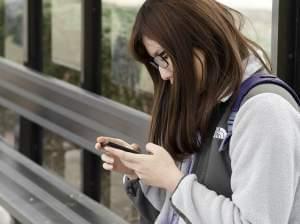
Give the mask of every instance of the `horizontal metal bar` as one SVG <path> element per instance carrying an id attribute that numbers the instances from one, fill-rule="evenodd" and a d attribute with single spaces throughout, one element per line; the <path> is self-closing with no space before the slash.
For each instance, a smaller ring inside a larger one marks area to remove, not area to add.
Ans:
<path id="1" fill-rule="evenodd" d="M 3 176 L 2 172 L 0 172 L 0 176 L 2 181 L 0 183 L 0 204 L 7 210 L 8 210 L 11 215 L 23 224 L 44 223 L 48 219 L 37 213 L 35 209 L 32 207 L 28 206 L 28 201 L 23 199 L 19 197 L 18 193 L 21 193 L 19 192 L 13 192 L 14 189 L 10 188 L 12 187 L 7 187 L 7 184 L 5 179 Z M 35 214 L 34 216 L 27 214 Z M 19 208 L 22 207 L 22 209 Z"/>
<path id="2" fill-rule="evenodd" d="M 147 132 L 149 120 L 149 115 L 95 94 L 91 93 L 80 88 L 56 79 L 39 74 L 13 62 L 0 58 L 0 104 L 10 109 L 32 121 L 56 133 L 77 144 L 81 147 L 85 148 L 97 154 L 94 149 L 95 141 L 96 137 L 100 135 L 112 136 L 142 145 L 146 143 Z"/>
<path id="3" fill-rule="evenodd" d="M 69 223 L 104 223 L 125 224 L 128 223 L 102 205 L 95 202 L 68 184 L 60 178 L 48 172 L 44 169 L 16 151 L 1 141 L 0 142 L 0 203 L 14 216 L 23 223 Z M 29 214 L 35 214 L 33 217 Z"/>
<path id="4" fill-rule="evenodd" d="M 29 187 L 27 190 L 28 181 L 20 175 L 14 175 L 13 169 L 4 165 L 0 159 L 0 176 L 1 180 L 0 187 L 0 200 L 11 214 L 15 217 L 22 223 L 53 223 L 52 220 L 58 221 L 58 223 L 64 223 L 68 224 L 77 223 L 75 219 L 69 220 L 63 216 L 57 211 L 46 205 L 47 202 L 37 198 L 35 192 L 28 191 Z M 30 184 L 30 189 L 35 190 L 41 190 L 33 184 Z M 15 182 L 16 180 L 24 181 L 26 182 L 21 184 Z M 60 203 L 56 202 L 56 206 L 62 204 Z M 87 224 L 89 223 L 84 221 L 83 224 Z M 60 208 L 64 208 L 61 205 Z M 66 209 L 63 210 L 66 212 Z"/>

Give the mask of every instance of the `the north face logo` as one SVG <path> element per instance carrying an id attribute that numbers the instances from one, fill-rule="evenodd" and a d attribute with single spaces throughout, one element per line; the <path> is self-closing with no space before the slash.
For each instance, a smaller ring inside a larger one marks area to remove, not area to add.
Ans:
<path id="1" fill-rule="evenodd" d="M 217 127 L 214 134 L 213 138 L 221 139 L 225 139 L 227 135 L 227 131 L 223 128 L 219 127 Z"/>

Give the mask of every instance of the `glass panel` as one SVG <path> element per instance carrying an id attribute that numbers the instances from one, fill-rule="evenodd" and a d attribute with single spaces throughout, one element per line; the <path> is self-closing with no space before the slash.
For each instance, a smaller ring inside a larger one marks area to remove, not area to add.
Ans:
<path id="1" fill-rule="evenodd" d="M 79 190 L 81 189 L 81 152 L 80 147 L 45 129 L 44 128 L 43 147 L 43 166 L 47 169 L 62 177 L 69 183 L 75 187 Z"/>
<path id="2" fill-rule="evenodd" d="M 55 0 L 45 0 L 43 3 L 43 43 L 44 47 L 43 56 L 43 73 L 76 85 L 80 85 L 81 42 L 81 0 L 67 0 L 63 1 Z"/>
<path id="3" fill-rule="evenodd" d="M 134 18 L 139 7 L 143 0 L 136 1 L 130 0 L 126 1 L 116 0 L 105 0 L 103 3 L 103 35 L 102 44 L 103 48 L 102 57 L 102 89 L 103 95 L 107 97 L 142 111 L 149 113 L 151 108 L 153 89 L 152 82 L 150 78 L 146 73 L 145 69 L 141 66 L 135 63 L 128 53 L 128 40 Z M 236 0 L 219 0 L 219 1 L 240 11 L 246 16 L 245 27 L 243 31 L 247 36 L 260 44 L 265 49 L 269 56 L 271 55 L 271 38 L 272 16 L 272 0 L 263 0 L 254 4 L 248 0 L 244 1 Z"/>
<path id="4" fill-rule="evenodd" d="M 241 12 L 245 17 L 245 25 L 243 31 L 243 33 L 251 39 L 260 44 L 271 58 L 271 42 L 272 20 L 272 0 L 262 0 L 254 2 L 250 0 L 218 0 L 218 1 L 235 9 Z"/>
<path id="5" fill-rule="evenodd" d="M 0 138 L 12 146 L 15 147 L 17 141 L 16 136 L 18 136 L 18 129 L 19 131 L 18 122 L 18 118 L 17 114 L 10 110 L 5 108 L 0 105 Z M 8 6 L 8 1 L 0 0 L 0 56 L 4 56 L 5 47 L 10 47 L 17 44 L 10 40 L 10 44 L 5 44 L 6 40 L 10 36 L 12 40 L 18 39 L 17 36 L 23 31 L 14 32 L 20 28 L 20 23 L 16 22 L 10 17 L 10 25 L 15 24 L 15 28 L 11 30 L 10 35 L 8 35 L 5 30 L 5 22 L 7 24 L 7 19 L 5 16 L 10 14 L 7 13 L 8 9 L 4 7 Z M 16 1 L 15 7 L 17 9 L 14 15 L 18 15 L 20 15 L 16 17 L 21 18 L 22 14 L 19 10 L 20 6 L 20 2 Z M 9 55 L 14 56 L 18 55 L 23 51 L 21 46 L 21 52 L 17 50 Z M 13 3 L 11 2 L 9 7 L 13 7 Z M 18 50 L 18 47 L 14 48 Z M 20 13 L 18 14 L 17 11 Z M 16 55 L 13 54 L 16 53 Z"/>
<path id="6" fill-rule="evenodd" d="M 138 9 L 143 1 L 104 0 L 102 3 L 102 53 L 101 57 L 102 71 L 102 95 L 119 102 L 145 112 L 149 113 L 152 101 L 153 89 L 152 82 L 145 70 L 132 59 L 128 53 L 128 43 L 129 36 L 134 19 Z M 113 211 L 130 223 L 138 223 L 138 213 L 125 193 L 122 181 L 122 175 L 117 173 L 111 173 L 110 178 L 105 178 L 105 182 L 103 186 L 110 189 L 101 189 L 105 192 L 111 192 L 108 199 L 106 195 L 102 195 L 105 202 L 104 205 L 109 207 Z M 103 175 L 107 177 L 109 175 Z"/>
<path id="7" fill-rule="evenodd" d="M 16 136 L 18 136 L 19 129 L 18 122 L 18 115 L 12 111 L 0 106 L 0 135 L 2 139 L 3 140 L 9 144 L 14 147 L 16 145 L 17 141 Z"/>
<path id="8" fill-rule="evenodd" d="M 5 10 L 4 13 L 5 17 L 4 24 L 4 53 L 5 57 L 16 62 L 20 63 L 24 63 L 24 43 L 23 45 L 24 37 L 23 29 L 24 27 L 24 19 L 25 5 L 26 1 L 22 0 L 5 0 L 4 3 Z"/>
<path id="9" fill-rule="evenodd" d="M 102 25 L 103 29 L 102 50 L 102 94 L 107 97 L 147 113 L 150 113 L 153 94 L 153 86 L 150 77 L 142 66 L 137 64 L 128 53 L 128 40 L 135 16 L 140 5 L 144 1 L 125 1 L 107 0 L 103 2 L 103 12 Z"/>

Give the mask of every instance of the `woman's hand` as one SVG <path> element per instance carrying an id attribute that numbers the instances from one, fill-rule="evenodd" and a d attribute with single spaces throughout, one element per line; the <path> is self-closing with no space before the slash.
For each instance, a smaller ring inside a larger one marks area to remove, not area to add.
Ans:
<path id="1" fill-rule="evenodd" d="M 139 149 L 138 145 L 134 144 L 131 144 L 131 145 L 124 141 L 123 140 L 114 138 L 106 137 L 101 136 L 97 138 L 97 142 L 95 146 L 96 149 L 101 151 L 104 153 L 100 156 L 103 162 L 103 167 L 105 170 L 114 171 L 124 174 L 125 174 L 131 179 L 136 179 L 138 178 L 136 174 L 135 174 L 133 170 L 127 167 L 121 162 L 119 158 L 113 155 L 105 150 L 105 144 L 109 141 L 126 147 L 130 148 L 134 150 L 138 150 Z"/>
<path id="2" fill-rule="evenodd" d="M 163 188 L 171 192 L 174 191 L 178 183 L 183 176 L 181 172 L 177 167 L 173 159 L 167 151 L 162 147 L 151 143 L 146 144 L 146 149 L 150 154 L 135 154 L 126 152 L 109 147 L 105 147 L 106 151 L 108 152 L 116 158 L 119 158 L 122 163 L 128 168 L 134 171 L 143 183 L 153 186 Z"/>

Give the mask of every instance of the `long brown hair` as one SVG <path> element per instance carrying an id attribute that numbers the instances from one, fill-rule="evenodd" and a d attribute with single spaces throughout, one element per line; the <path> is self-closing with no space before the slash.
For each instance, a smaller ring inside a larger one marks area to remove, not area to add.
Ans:
<path id="1" fill-rule="evenodd" d="M 217 104 L 219 99 L 237 91 L 242 80 L 243 70 L 242 61 L 251 54 L 255 55 L 262 63 L 269 72 L 270 70 L 270 62 L 263 49 L 240 33 L 240 27 L 237 23 L 235 15 L 242 18 L 240 13 L 213 0 L 146 0 L 137 14 L 130 41 L 130 49 L 134 57 L 145 65 L 150 74 L 154 84 L 154 99 L 151 125 L 148 140 L 165 147 L 176 160 L 181 160 L 188 155 L 198 150 L 197 134 L 200 133 L 202 140 L 206 137 L 208 124 L 213 110 Z M 156 41 L 162 46 L 172 61 L 174 72 L 174 81 L 173 85 L 161 79 L 158 70 L 149 65 L 150 56 L 147 52 L 143 43 L 144 36 Z M 198 57 L 204 69 L 200 82 L 197 77 L 194 64 L 195 48 L 204 53 L 205 61 Z M 258 50 L 264 53 L 263 58 L 258 54 Z"/>

